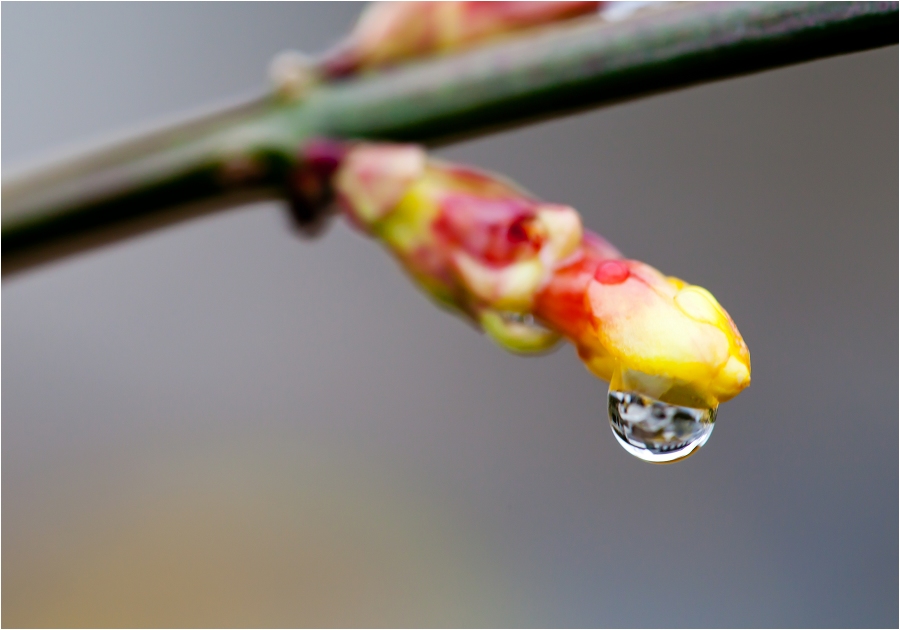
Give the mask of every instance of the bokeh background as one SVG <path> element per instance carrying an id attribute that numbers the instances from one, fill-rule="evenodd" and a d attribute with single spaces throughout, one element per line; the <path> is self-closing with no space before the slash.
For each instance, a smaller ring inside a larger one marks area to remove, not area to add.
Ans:
<path id="1" fill-rule="evenodd" d="M 2 281 L 2 625 L 203 625 L 896 626 L 898 622 L 898 52 L 890 47 L 674 92 L 459 144 L 438 155 L 506 173 L 545 198 L 578 207 L 589 224 L 631 256 L 710 289 L 734 316 L 753 354 L 753 386 L 721 410 L 714 436 L 700 454 L 676 466 L 650 466 L 629 456 L 615 443 L 605 415 L 606 385 L 590 377 L 569 347 L 543 359 L 510 356 L 422 297 L 381 250 L 337 220 L 319 241 L 297 239 L 278 204 L 258 204 L 167 229 Z M 266 62 L 282 48 L 320 51 L 349 29 L 361 7 L 354 4 L 2 4 L 2 165 L 6 169 L 49 151 L 264 87 Z"/>

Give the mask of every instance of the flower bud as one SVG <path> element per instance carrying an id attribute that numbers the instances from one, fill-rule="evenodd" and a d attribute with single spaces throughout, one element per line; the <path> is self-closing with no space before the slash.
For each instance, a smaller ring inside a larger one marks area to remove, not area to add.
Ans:
<path id="1" fill-rule="evenodd" d="M 512 314 L 528 315 L 538 292 L 548 282 L 555 266 L 579 248 L 582 234 L 579 215 L 570 207 L 543 203 L 504 179 L 471 169 L 426 158 L 420 148 L 406 145 L 360 145 L 349 150 L 333 180 L 337 198 L 355 226 L 385 242 L 407 270 L 435 299 L 484 327 L 488 334 L 503 346 L 520 352 L 543 350 L 560 337 L 508 317 Z"/>
<path id="2" fill-rule="evenodd" d="M 546 203 L 498 176 L 428 158 L 420 148 L 410 145 L 359 144 L 347 149 L 333 179 L 334 190 L 346 214 L 356 226 L 384 243 L 419 284 L 441 304 L 460 313 L 477 324 L 498 344 L 517 353 L 550 349 L 562 335 L 572 341 L 589 370 L 619 389 L 637 392 L 672 404 L 710 408 L 735 396 L 750 383 L 750 354 L 731 318 L 707 290 L 664 275 L 642 262 L 627 260 L 601 237 L 583 230 L 579 214 L 568 206 Z"/>
<path id="3" fill-rule="evenodd" d="M 638 261 L 610 258 L 589 247 L 584 247 L 580 258 L 556 270 L 546 289 L 538 295 L 534 315 L 552 323 L 576 345 L 580 356 L 590 371 L 611 383 L 614 389 L 638 392 L 669 403 L 691 407 L 713 407 L 735 396 L 750 383 L 750 357 L 746 345 L 732 320 L 707 290 L 665 276 L 655 269 Z"/>
<path id="4" fill-rule="evenodd" d="M 602 2 L 376 2 L 365 10 L 349 37 L 323 59 L 321 67 L 328 76 L 341 76 L 370 69 L 392 65 L 410 59 L 461 48 L 516 30 L 570 18 L 596 11 Z"/>

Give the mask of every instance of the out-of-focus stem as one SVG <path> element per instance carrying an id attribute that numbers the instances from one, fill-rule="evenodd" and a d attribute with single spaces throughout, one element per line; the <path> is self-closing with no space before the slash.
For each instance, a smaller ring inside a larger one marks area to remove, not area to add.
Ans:
<path id="1" fill-rule="evenodd" d="M 688 3 L 670 6 L 614 24 L 588 18 L 525 34 L 483 48 L 417 62 L 381 72 L 320 84 L 294 103 L 267 98 L 118 144 L 4 180 L 2 193 L 2 266 L 4 274 L 104 242 L 251 199 L 288 197 L 288 179 L 304 140 L 316 136 L 412 141 L 434 145 L 559 114 L 703 82 L 833 55 L 893 44 L 898 42 L 898 4 L 894 2 Z"/>

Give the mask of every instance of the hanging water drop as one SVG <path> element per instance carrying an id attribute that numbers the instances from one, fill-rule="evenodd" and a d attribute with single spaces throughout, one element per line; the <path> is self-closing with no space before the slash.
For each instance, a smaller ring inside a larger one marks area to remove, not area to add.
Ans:
<path id="1" fill-rule="evenodd" d="M 693 408 L 670 404 L 636 393 L 610 389 L 608 403 L 610 425 L 616 438 L 625 450 L 642 460 L 654 463 L 671 463 L 688 457 L 705 444 L 713 431 L 717 408 Z"/>

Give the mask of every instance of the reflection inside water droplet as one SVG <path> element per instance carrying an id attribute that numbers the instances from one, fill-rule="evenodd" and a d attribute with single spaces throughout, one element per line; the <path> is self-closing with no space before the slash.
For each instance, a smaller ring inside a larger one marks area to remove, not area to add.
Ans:
<path id="1" fill-rule="evenodd" d="M 610 424 L 614 434 L 625 450 L 642 460 L 654 463 L 669 463 L 687 458 L 707 442 L 713 430 L 717 410 L 686 407 L 669 404 L 634 392 L 626 392 L 610 389 L 608 403 Z"/>
<path id="2" fill-rule="evenodd" d="M 529 327 L 542 327 L 535 320 L 532 314 L 528 313 L 521 313 L 509 311 L 498 311 L 499 315 L 505 323 L 518 324 Z"/>

